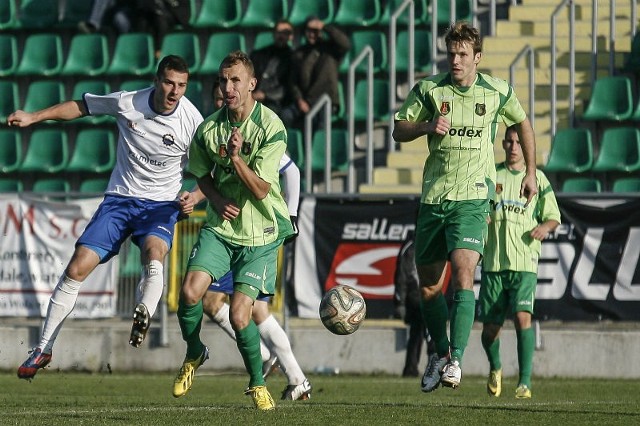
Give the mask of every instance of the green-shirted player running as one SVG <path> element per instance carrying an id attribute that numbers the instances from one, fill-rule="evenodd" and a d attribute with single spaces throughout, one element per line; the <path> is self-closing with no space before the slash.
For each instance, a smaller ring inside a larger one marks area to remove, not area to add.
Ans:
<path id="1" fill-rule="evenodd" d="M 519 193 L 520 183 L 524 175 L 524 160 L 517 132 L 514 127 L 508 127 L 502 144 L 507 160 L 497 166 L 496 191 L 490 207 L 490 220 L 482 265 L 482 279 L 478 303 L 480 319 L 483 323 L 482 343 L 491 365 L 486 389 L 490 395 L 501 396 L 502 376 L 499 333 L 507 315 L 513 313 L 516 332 L 519 370 L 519 379 L 515 394 L 516 398 L 531 398 L 531 378 L 535 340 L 535 334 L 531 324 L 537 280 L 538 261 L 541 250 L 541 241 L 560 224 L 560 212 L 552 187 L 543 172 L 538 170 L 536 174 L 538 193 L 527 208 Z"/>
<path id="2" fill-rule="evenodd" d="M 495 172 L 493 145 L 500 121 L 508 126 L 515 125 L 521 137 L 526 164 L 526 171 L 520 191 L 529 202 L 537 191 L 534 136 L 533 129 L 511 87 L 504 81 L 476 71 L 481 58 L 482 43 L 478 30 L 463 22 L 458 22 L 447 31 L 445 38 L 448 54 L 449 72 L 426 78 L 416 84 L 395 116 L 394 139 L 399 142 L 408 142 L 427 134 L 429 154 L 424 167 L 422 195 L 416 226 L 416 262 L 422 293 L 421 311 L 426 325 L 435 343 L 438 356 L 428 363 L 421 385 L 423 392 L 430 392 L 441 384 L 454 388 L 459 386 L 461 378 L 460 366 L 474 320 L 475 300 L 473 289 L 474 273 L 483 251 L 489 202 L 494 190 Z M 451 281 L 454 291 L 449 340 L 446 328 L 449 312 L 442 290 L 447 259 L 451 262 Z"/>
<path id="3" fill-rule="evenodd" d="M 188 346 L 185 360 L 174 382 L 173 394 L 176 398 L 185 395 L 192 385 L 195 370 L 208 358 L 208 348 L 201 342 L 199 334 L 203 315 L 202 298 L 213 281 L 231 270 L 235 280 L 230 305 L 230 320 L 236 335 L 236 342 L 250 377 L 248 388 L 245 393 L 251 396 L 257 408 L 261 410 L 272 410 L 275 405 L 263 379 L 259 331 L 251 316 L 253 302 L 260 295 L 271 295 L 275 292 L 277 252 L 284 239 L 294 233 L 279 182 L 279 163 L 286 149 L 286 131 L 281 121 L 275 113 L 253 99 L 252 94 L 256 84 L 253 65 L 245 53 L 237 51 L 229 54 L 221 63 L 219 71 L 220 86 L 225 100 L 225 106 L 210 116 L 199 126 L 190 148 L 189 171 L 197 177 L 198 186 L 208 200 L 206 221 L 190 256 L 180 295 L 178 317 L 183 337 Z"/>

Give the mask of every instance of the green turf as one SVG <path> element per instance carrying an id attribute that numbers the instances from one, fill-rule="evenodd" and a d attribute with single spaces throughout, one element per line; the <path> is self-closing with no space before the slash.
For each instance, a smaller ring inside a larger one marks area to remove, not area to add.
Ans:
<path id="1" fill-rule="evenodd" d="M 246 374 L 198 375 L 189 394 L 179 399 L 174 399 L 171 394 L 173 375 L 166 373 L 151 373 L 140 375 L 62 373 L 42 370 L 32 382 L 17 379 L 14 373 L 0 373 L 0 425 L 172 425 L 176 426 L 207 425 L 240 425 L 271 424 L 294 425 L 387 425 L 444 424 L 459 426 L 507 424 L 516 425 L 623 425 L 640 424 L 640 381 L 555 379 L 534 378 L 533 396 L 531 400 L 516 400 L 513 396 L 516 382 L 505 379 L 501 398 L 491 398 L 486 394 L 484 378 L 465 376 L 460 390 L 438 389 L 428 395 L 420 391 L 419 380 L 387 376 L 309 376 L 313 389 L 312 399 L 298 402 L 278 401 L 286 382 L 280 373 L 269 378 L 268 386 L 278 406 L 275 411 L 266 413 L 255 410 L 250 399 L 242 394 L 247 382 Z"/>

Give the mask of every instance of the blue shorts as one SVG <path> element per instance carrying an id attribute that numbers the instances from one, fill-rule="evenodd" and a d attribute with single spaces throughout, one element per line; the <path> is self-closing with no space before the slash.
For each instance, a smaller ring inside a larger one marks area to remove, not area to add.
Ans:
<path id="1" fill-rule="evenodd" d="M 233 288 L 234 284 L 233 275 L 231 271 L 230 271 L 225 274 L 219 279 L 211 284 L 208 290 L 211 291 L 224 293 L 229 295 L 233 293 Z M 261 294 L 255 299 L 262 301 L 268 301 L 270 298 L 270 296 Z"/>
<path id="2" fill-rule="evenodd" d="M 140 247 L 146 237 L 152 235 L 163 239 L 171 249 L 174 231 L 179 211 L 179 206 L 177 202 L 173 201 L 162 202 L 145 200 L 135 198 L 107 195 L 102 202 L 75 245 L 87 246 L 97 252 L 100 257 L 100 263 L 105 263 L 119 252 L 122 243 L 130 236 L 135 244 Z"/>

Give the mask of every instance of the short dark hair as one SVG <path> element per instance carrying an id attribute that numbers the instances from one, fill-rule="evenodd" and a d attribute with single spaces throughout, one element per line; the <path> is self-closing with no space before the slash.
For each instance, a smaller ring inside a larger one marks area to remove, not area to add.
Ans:
<path id="1" fill-rule="evenodd" d="M 157 69 L 156 76 L 160 79 L 166 70 L 173 70 L 180 73 L 184 73 L 189 74 L 189 67 L 186 61 L 182 57 L 175 55 L 166 55 L 159 63 Z"/>
<path id="2" fill-rule="evenodd" d="M 463 43 L 467 42 L 471 44 L 474 54 L 482 51 L 482 38 L 478 29 L 474 27 L 466 21 L 458 21 L 449 27 L 445 35 L 445 42 L 448 49 L 449 43 Z"/>
<path id="3" fill-rule="evenodd" d="M 255 77 L 254 67 L 253 63 L 247 54 L 248 53 L 238 50 L 230 53 L 224 58 L 220 65 L 219 69 L 228 68 L 239 63 L 245 66 L 250 76 L 251 77 Z"/>

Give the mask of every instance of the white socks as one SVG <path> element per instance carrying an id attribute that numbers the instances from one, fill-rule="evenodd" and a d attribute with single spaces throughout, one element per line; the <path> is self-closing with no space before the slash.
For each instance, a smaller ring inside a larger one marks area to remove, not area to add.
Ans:
<path id="1" fill-rule="evenodd" d="M 53 345 L 61 328 L 64 321 L 72 311 L 76 303 L 80 287 L 83 283 L 68 278 L 64 273 L 55 288 L 49 302 L 47 313 L 43 327 L 41 339 L 38 346 L 43 353 L 51 353 Z"/>
<path id="2" fill-rule="evenodd" d="M 273 315 L 269 315 L 269 317 L 258 326 L 261 338 L 268 347 L 271 352 L 277 355 L 279 364 L 283 372 L 287 376 L 289 385 L 297 385 L 303 383 L 306 378 L 299 365 L 292 351 L 289 339 L 286 334 Z"/>
<path id="3" fill-rule="evenodd" d="M 214 315 L 213 319 L 232 339 L 236 340 L 235 332 L 232 327 L 230 323 L 229 316 L 229 305 L 226 303 L 224 303 L 217 313 Z M 264 362 L 268 361 L 271 355 L 269 350 L 261 339 L 260 345 L 262 361 Z"/>
<path id="4" fill-rule="evenodd" d="M 149 262 L 149 264 L 144 266 L 143 273 L 137 289 L 136 290 L 136 303 L 143 303 L 147 307 L 149 314 L 149 318 L 153 317 L 163 293 L 164 284 L 163 263 L 157 260 L 153 260 Z"/>

